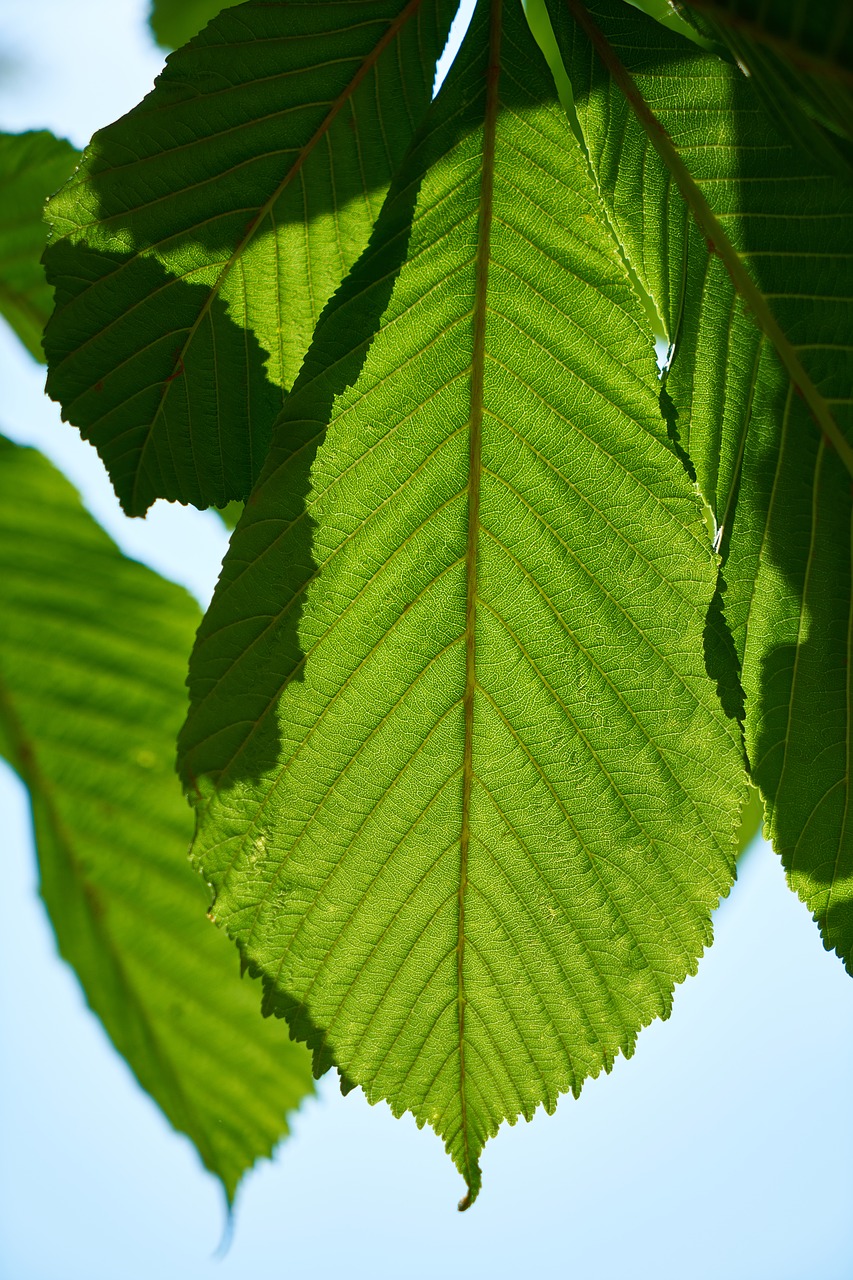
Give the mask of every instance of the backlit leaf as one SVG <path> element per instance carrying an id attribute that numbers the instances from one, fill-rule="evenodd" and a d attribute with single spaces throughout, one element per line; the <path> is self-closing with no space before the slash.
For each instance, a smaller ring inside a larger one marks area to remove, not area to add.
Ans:
<path id="1" fill-rule="evenodd" d="M 153 34 L 158 44 L 167 49 L 175 49 L 185 44 L 224 8 L 228 6 L 228 0 L 152 0 L 149 22 Z"/>
<path id="2" fill-rule="evenodd" d="M 36 360 L 44 361 L 41 342 L 42 332 L 52 310 L 52 297 L 41 263 L 47 235 L 43 215 L 46 199 L 70 177 L 78 154 L 70 143 L 45 131 L 0 135 L 0 312 Z"/>
<path id="3" fill-rule="evenodd" d="M 369 248 L 327 310 L 277 429 L 266 467 L 237 528 L 191 663 L 192 709 L 182 738 L 183 767 L 200 819 L 194 854 L 216 891 L 214 911 L 265 985 L 266 1000 L 314 1050 L 317 1070 L 336 1062 L 347 1082 L 436 1128 L 469 1186 L 463 1208 L 478 1194 L 480 1149 L 504 1119 L 529 1116 L 632 1051 L 639 1028 L 670 1010 L 673 986 L 693 970 L 711 936 L 710 912 L 732 881 L 742 777 L 738 725 L 725 717 L 701 656 L 706 615 L 715 591 L 716 565 L 700 502 L 662 416 L 651 329 L 518 0 L 484 4 L 385 205 Z"/>
<path id="4" fill-rule="evenodd" d="M 60 952 L 76 972 L 89 1004 L 141 1083 L 177 1129 L 190 1136 L 207 1168 L 221 1179 L 230 1201 L 242 1173 L 287 1133 L 286 1115 L 311 1091 L 310 1058 L 280 1027 L 258 1018 L 256 994 L 240 980 L 238 955 L 204 916 L 210 895 L 186 858 L 193 822 L 173 769 L 174 736 L 182 714 L 185 659 L 199 617 L 198 607 L 184 591 L 122 555 L 81 506 L 72 488 L 45 459 L 0 437 L 0 750 L 30 790 L 42 895 L 56 932 Z"/>
<path id="5" fill-rule="evenodd" d="M 577 110 L 600 189 L 633 265 L 656 300 L 675 350 L 666 388 L 673 402 L 674 426 L 715 515 L 724 563 L 720 610 L 732 632 L 743 692 L 727 684 L 727 703 L 742 716 L 752 774 L 765 799 L 771 835 L 797 892 L 816 915 L 826 944 L 853 965 L 853 830 L 849 819 L 853 694 L 851 690 L 851 483 L 853 446 L 853 187 L 779 134 L 739 70 L 691 48 L 622 6 L 598 0 L 588 8 L 606 44 L 594 55 L 587 35 L 557 2 L 550 7 L 576 92 Z M 633 76 L 633 102 L 610 76 L 621 68 Z M 725 654 L 713 659 L 724 682 Z"/>
<path id="6" fill-rule="evenodd" d="M 778 126 L 813 155 L 849 178 L 853 172 L 853 49 L 853 6 L 834 0 L 774 0 L 771 5 L 758 0 L 683 0 L 684 12 L 701 32 L 729 48 L 763 97 Z"/>

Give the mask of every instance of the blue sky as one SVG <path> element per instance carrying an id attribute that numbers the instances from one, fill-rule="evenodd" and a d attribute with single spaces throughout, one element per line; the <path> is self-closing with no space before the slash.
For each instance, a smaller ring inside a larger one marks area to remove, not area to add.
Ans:
<path id="1" fill-rule="evenodd" d="M 848 1280 L 853 1271 L 853 1165 L 848 1156 L 853 1136 L 853 987 L 836 958 L 825 953 L 807 913 L 788 890 L 776 858 L 759 840 L 742 865 L 740 880 L 716 917 L 716 943 L 677 995 L 673 1017 L 643 1032 L 635 1057 L 560 1105 L 557 1114 L 505 1129 L 484 1153 L 484 1193 L 470 1214 L 455 1213 L 461 1183 L 434 1136 L 353 1094 L 343 1100 L 329 1077 L 295 1120 L 293 1137 L 247 1178 L 238 1202 L 234 1239 L 223 1261 L 212 1258 L 223 1228 L 222 1198 L 186 1140 L 174 1134 L 134 1081 L 85 1007 L 74 977 L 58 960 L 39 899 L 24 792 L 5 769 L 0 777 L 3 878 L 0 985 L 3 1012 L 0 1063 L 0 1280 L 190 1280 L 309 1273 L 316 1277 L 508 1278 L 523 1274 L 638 1280 Z M 50 127 L 79 143 L 144 95 L 163 58 L 147 37 L 142 0 L 7 0 L 0 15 L 0 128 Z M 48 451 L 80 487 L 87 503 L 126 550 L 208 598 L 227 541 L 216 516 L 162 505 L 143 522 L 124 519 L 95 457 L 42 395 L 43 371 L 3 332 L 0 336 L 0 430 Z"/>

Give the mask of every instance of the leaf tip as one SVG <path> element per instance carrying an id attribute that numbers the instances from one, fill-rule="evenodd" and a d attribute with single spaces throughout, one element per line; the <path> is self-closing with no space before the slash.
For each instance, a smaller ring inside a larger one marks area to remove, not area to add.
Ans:
<path id="1" fill-rule="evenodd" d="M 230 1250 L 234 1235 L 234 1199 L 236 1192 L 236 1187 L 230 1187 L 224 1185 L 226 1205 L 226 1211 L 221 1238 L 212 1256 L 215 1261 L 223 1261 Z"/>
<path id="2" fill-rule="evenodd" d="M 465 1195 L 459 1200 L 457 1208 L 460 1213 L 468 1210 L 476 1200 L 481 1188 L 481 1177 L 479 1164 L 475 1162 L 470 1172 L 465 1174 L 466 1190 Z"/>

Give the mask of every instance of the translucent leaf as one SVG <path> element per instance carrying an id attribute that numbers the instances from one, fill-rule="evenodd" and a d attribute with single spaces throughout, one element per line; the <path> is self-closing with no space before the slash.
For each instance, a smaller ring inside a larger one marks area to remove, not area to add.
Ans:
<path id="1" fill-rule="evenodd" d="M 849 819 L 853 699 L 849 677 L 851 653 L 851 475 L 853 471 L 853 338 L 849 311 L 853 290 L 853 188 L 780 136 L 738 70 L 688 47 L 654 25 L 601 0 L 589 9 L 604 41 L 602 61 L 592 54 L 588 35 L 555 4 L 550 9 L 575 87 L 578 114 L 600 189 L 631 260 L 659 305 L 675 350 L 666 389 L 672 401 L 673 429 L 687 450 L 716 520 L 724 567 L 717 613 L 729 626 L 743 690 L 731 682 L 723 636 L 711 657 L 730 708 L 742 717 L 752 775 L 764 795 L 772 837 L 798 893 L 814 912 L 826 943 L 853 965 L 853 833 Z M 621 68 L 634 78 L 629 98 L 613 78 Z"/>
<path id="2" fill-rule="evenodd" d="M 152 0 L 149 22 L 153 34 L 158 44 L 167 49 L 175 49 L 185 44 L 224 8 L 228 6 L 228 0 Z"/>
<path id="3" fill-rule="evenodd" d="M 47 198 L 70 176 L 78 155 L 70 143 L 44 130 L 16 135 L 0 134 L 0 312 L 33 356 L 40 361 L 44 360 L 41 341 L 42 333 L 52 309 L 52 296 L 40 262 L 46 239 L 43 211 Z"/>
<path id="4" fill-rule="evenodd" d="M 50 393 L 101 454 L 125 511 L 141 515 L 157 496 L 216 507 L 247 496 L 263 462 L 274 418 L 295 377 L 323 306 L 365 245 L 391 175 L 431 97 L 434 71 L 455 7 L 451 0 L 336 0 L 320 3 L 248 3 L 222 12 L 193 42 L 171 56 L 153 91 L 129 114 L 94 136 L 76 176 L 50 204 L 52 239 L 44 261 L 56 294 L 56 311 L 45 336 Z"/>
<path id="5" fill-rule="evenodd" d="M 76 972 L 89 1004 L 138 1079 L 177 1129 L 190 1136 L 207 1168 L 221 1179 L 230 1201 L 242 1173 L 287 1133 L 286 1115 L 311 1091 L 310 1058 L 276 1026 L 259 1018 L 255 993 L 240 981 L 238 955 L 204 917 L 210 895 L 186 858 L 193 823 L 173 770 L 173 745 L 184 698 L 184 663 L 198 619 L 198 608 L 184 591 L 122 555 L 81 506 L 72 488 L 45 459 L 0 437 L 0 750 L 30 790 L 42 892 L 63 956 Z"/>
<path id="6" fill-rule="evenodd" d="M 192 710 L 182 738 L 184 769 L 200 818 L 194 854 L 215 886 L 215 914 L 265 981 L 266 1000 L 314 1050 L 317 1070 L 335 1061 L 347 1082 L 436 1128 L 468 1184 L 465 1208 L 480 1188 L 479 1151 L 503 1120 L 529 1116 L 632 1051 L 639 1028 L 670 1010 L 673 986 L 692 971 L 711 936 L 710 911 L 731 883 L 742 778 L 738 726 L 725 718 L 702 659 L 702 639 L 717 572 L 699 499 L 666 433 L 650 329 L 519 3 L 493 2 L 476 13 L 473 27 L 384 208 L 369 248 L 325 314 L 277 430 L 268 463 L 239 523 L 191 663 Z"/>

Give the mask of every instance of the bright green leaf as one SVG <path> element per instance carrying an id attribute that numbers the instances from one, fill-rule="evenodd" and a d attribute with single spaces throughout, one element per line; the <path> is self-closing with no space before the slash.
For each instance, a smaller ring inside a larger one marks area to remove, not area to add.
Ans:
<path id="1" fill-rule="evenodd" d="M 393 172 L 430 100 L 435 68 L 455 7 L 453 0 L 339 0 L 320 4 L 281 0 L 277 3 L 248 3 L 222 12 L 193 43 L 171 56 L 152 93 L 128 115 L 94 136 L 76 176 L 49 205 L 53 239 L 44 260 L 58 306 L 46 334 L 50 394 L 100 452 L 127 513 L 142 514 L 157 496 L 216 507 L 246 497 L 263 464 L 273 422 L 300 366 L 322 308 L 365 245 Z"/>
<path id="2" fill-rule="evenodd" d="M 692 49 L 617 5 L 601 0 L 589 8 L 604 39 L 603 62 L 593 54 L 587 36 L 556 2 L 550 7 L 575 88 L 578 113 L 600 189 L 628 255 L 665 317 L 676 350 L 667 383 L 678 435 L 696 467 L 699 483 L 715 514 L 724 562 L 720 607 L 733 637 L 742 683 L 741 713 L 753 778 L 765 797 L 771 834 L 796 890 L 815 914 L 826 942 L 853 966 L 853 832 L 849 819 L 853 694 L 851 690 L 851 473 L 853 469 L 853 337 L 849 310 L 853 291 L 853 189 L 779 135 L 738 70 Z M 604 67 L 618 77 L 626 70 L 634 79 L 626 97 Z M 726 655 L 719 651 L 713 660 L 725 684 Z M 729 684 L 726 699 L 734 709 L 741 695 Z"/>
<path id="3" fill-rule="evenodd" d="M 149 22 L 153 34 L 158 44 L 167 49 L 176 49 L 183 45 L 204 28 L 206 24 L 228 5 L 228 0 L 162 0 L 152 0 Z"/>
<path id="4" fill-rule="evenodd" d="M 710 49 L 720 52 L 722 48 L 706 34 L 700 33 L 694 21 L 687 19 L 676 9 L 672 0 L 624 0 L 629 4 L 647 14 L 657 22 L 703 48 Z M 539 7 L 539 0 L 531 0 L 528 10 L 534 6 Z"/>
<path id="5" fill-rule="evenodd" d="M 710 912 L 733 880 L 737 814 L 744 789 L 738 725 L 724 716 L 701 653 L 717 572 L 699 498 L 666 432 L 650 328 L 518 0 L 482 5 L 460 55 L 389 197 L 369 248 L 325 314 L 277 430 L 267 465 L 237 528 L 191 664 L 192 710 L 182 739 L 184 768 L 200 816 L 195 855 L 216 890 L 214 912 L 265 982 L 267 1009 L 285 1014 L 322 1069 L 334 1060 L 348 1082 L 435 1127 L 476 1197 L 481 1147 L 503 1120 L 530 1115 L 632 1052 L 639 1028 L 670 1010 L 674 985 L 692 972 L 711 935 Z"/>
<path id="6" fill-rule="evenodd" d="M 310 1058 L 275 1025 L 259 1019 L 254 991 L 240 980 L 237 953 L 205 918 L 209 893 L 186 859 L 193 823 L 173 770 L 173 743 L 182 713 L 185 657 L 198 621 L 198 607 L 184 591 L 122 555 L 81 506 L 75 492 L 45 459 L 0 437 L 0 750 L 30 790 L 42 891 L 62 954 L 78 975 L 88 1002 L 139 1080 L 176 1128 L 190 1136 L 207 1168 L 221 1179 L 230 1201 L 242 1173 L 287 1133 L 286 1115 L 311 1091 Z"/>
<path id="7" fill-rule="evenodd" d="M 218 514 L 228 529 L 233 529 L 238 522 L 243 510 L 244 504 L 238 501 L 233 501 L 225 507 L 218 510 Z"/>
<path id="8" fill-rule="evenodd" d="M 42 332 L 52 310 L 52 295 L 40 261 L 47 240 L 43 212 L 47 198 L 68 179 L 79 155 L 70 143 L 44 130 L 16 135 L 0 134 L 0 312 L 33 356 L 40 361 L 44 360 L 41 342 Z"/>

